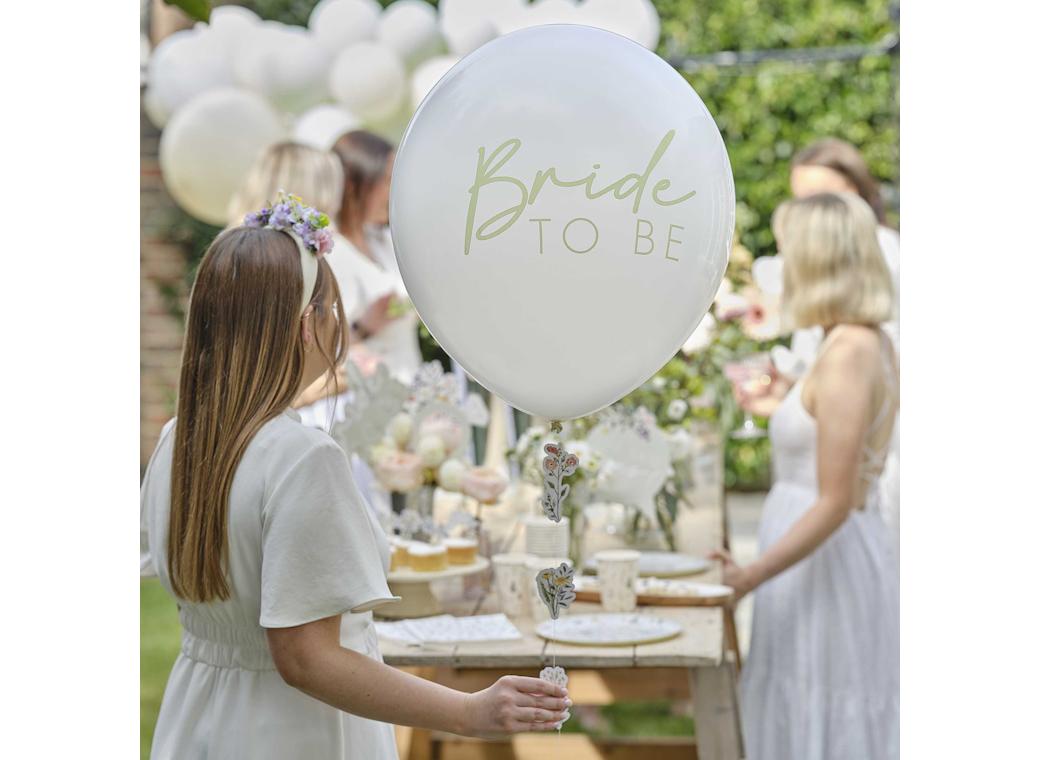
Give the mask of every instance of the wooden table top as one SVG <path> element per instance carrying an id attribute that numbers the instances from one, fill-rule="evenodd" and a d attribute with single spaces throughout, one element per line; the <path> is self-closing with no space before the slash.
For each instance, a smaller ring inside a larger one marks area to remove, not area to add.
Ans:
<path id="1" fill-rule="evenodd" d="M 379 640 L 384 662 L 396 666 L 443 666 L 455 668 L 540 668 L 553 662 L 566 668 L 698 667 L 719 665 L 723 657 L 723 621 L 721 608 L 701 607 L 639 607 L 638 612 L 677 621 L 683 628 L 678 637 L 658 643 L 607 647 L 575 646 L 546 641 L 534 632 L 536 622 L 531 618 L 510 619 L 523 636 L 519 640 L 412 646 L 386 639 Z M 460 600 L 445 603 L 445 612 L 457 615 L 487 614 L 498 611 L 496 598 L 493 592 L 478 600 Z M 584 614 L 602 612 L 602 605 L 576 601 L 566 614 Z M 708 583 L 717 582 L 717 569 L 698 577 Z"/>

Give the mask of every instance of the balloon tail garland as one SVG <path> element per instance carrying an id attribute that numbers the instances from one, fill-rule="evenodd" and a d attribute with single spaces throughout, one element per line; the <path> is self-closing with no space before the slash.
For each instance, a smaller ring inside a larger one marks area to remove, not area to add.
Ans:
<path id="1" fill-rule="evenodd" d="M 549 443 L 544 446 L 545 456 L 542 461 L 542 468 L 544 492 L 540 502 L 545 516 L 557 524 L 561 520 L 563 503 L 569 493 L 570 486 L 564 483 L 563 479 L 574 474 L 579 466 L 579 458 L 574 454 L 567 452 L 561 443 Z M 557 434 L 562 433 L 562 424 L 554 420 L 551 424 L 551 431 Z"/>
<path id="2" fill-rule="evenodd" d="M 579 464 L 579 457 L 565 450 L 562 443 L 547 443 L 544 449 L 546 455 L 542 461 L 544 491 L 540 504 L 546 517 L 559 524 L 562 516 L 562 505 L 569 492 L 570 487 L 562 481 L 575 473 Z M 552 622 L 552 635 L 555 640 L 555 626 L 561 610 L 569 607 L 575 598 L 574 567 L 562 562 L 558 567 L 550 567 L 539 571 L 536 580 L 539 596 L 548 609 Z M 541 678 L 565 687 L 568 679 L 565 669 L 556 665 L 556 655 L 554 650 L 551 666 L 546 666 L 540 673 Z M 554 419 L 550 426 L 551 432 L 562 437 L 562 424 Z M 569 711 L 557 727 L 558 732 L 562 731 L 562 725 L 570 716 Z"/>

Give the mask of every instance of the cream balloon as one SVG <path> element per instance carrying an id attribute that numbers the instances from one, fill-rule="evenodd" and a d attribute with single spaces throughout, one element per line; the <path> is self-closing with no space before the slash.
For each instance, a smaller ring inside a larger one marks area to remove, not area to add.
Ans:
<path id="1" fill-rule="evenodd" d="M 629 39 L 588 26 L 552 25 L 523 30 L 491 41 L 461 61 L 439 81 L 417 111 L 397 152 L 391 188 L 390 220 L 399 268 L 417 311 L 439 343 L 479 382 L 517 408 L 551 419 L 567 419 L 595 412 L 637 387 L 676 354 L 706 312 L 723 277 L 731 245 L 735 213 L 733 182 L 726 149 L 710 113 L 687 82 L 664 61 Z"/>
<path id="2" fill-rule="evenodd" d="M 240 47 L 234 59 L 235 82 L 263 96 L 280 110 L 296 114 L 327 99 L 328 93 L 328 71 L 330 56 L 305 29 L 268 22 L 253 31 L 248 42 Z"/>
<path id="3" fill-rule="evenodd" d="M 430 5 L 420 0 L 396 0 L 384 12 L 380 18 L 377 29 L 377 39 L 396 53 L 401 60 L 410 68 L 435 55 L 443 49 L 443 40 L 440 33 L 436 13 Z"/>
<path id="4" fill-rule="evenodd" d="M 413 108 L 417 108 L 422 101 L 438 82 L 461 58 L 454 56 L 438 56 L 424 62 L 417 68 L 412 77 L 411 88 L 412 102 Z"/>
<path id="5" fill-rule="evenodd" d="M 195 97 L 207 91 L 233 84 L 231 62 L 228 55 L 208 29 L 203 26 L 198 29 L 178 31 L 165 38 L 150 55 L 147 76 L 147 88 L 156 113 L 166 114 L 167 118 Z"/>
<path id="6" fill-rule="evenodd" d="M 293 126 L 293 141 L 313 147 L 319 150 L 329 150 L 340 136 L 361 126 L 359 120 L 351 113 L 340 106 L 329 104 L 321 104 L 310 109 L 299 117 Z"/>
<path id="7" fill-rule="evenodd" d="M 374 39 L 382 7 L 374 0 L 323 0 L 314 7 L 308 20 L 308 26 L 321 46 L 330 54 L 335 55 L 351 45 L 364 40 Z"/>
<path id="8" fill-rule="evenodd" d="M 404 101 L 407 87 L 407 76 L 404 66 L 394 52 L 381 43 L 365 41 L 351 46 L 337 56 L 329 72 L 329 89 L 333 97 L 345 107 L 364 121 L 377 121 L 388 118 L 394 114 Z"/>
<path id="9" fill-rule="evenodd" d="M 200 220 L 217 225 L 227 224 L 227 210 L 229 202 L 258 156 L 265 148 L 283 138 L 285 134 L 279 115 L 264 99 L 254 93 L 235 88 L 223 88 L 203 93 L 173 115 L 160 138 L 159 157 L 164 182 L 171 196 L 184 210 Z"/>
<path id="10" fill-rule="evenodd" d="M 235 5 L 225 5 L 214 8 L 210 14 L 209 28 L 210 33 L 217 42 L 229 55 L 233 59 L 240 46 L 245 43 L 252 31 L 262 23 L 260 17 L 249 9 Z"/>
<path id="11" fill-rule="evenodd" d="M 515 20 L 523 15 L 527 7 L 527 0 L 443 0 L 438 4 L 441 29 L 449 43 L 455 35 L 467 35 L 472 28 L 486 23 L 492 25 L 496 30 L 496 34 L 512 30 L 519 27 L 514 26 Z"/>
<path id="12" fill-rule="evenodd" d="M 447 46 L 451 53 L 460 57 L 468 54 L 498 36 L 498 31 L 493 22 L 486 19 L 469 20 L 450 26 L 441 25 L 441 31 Z"/>

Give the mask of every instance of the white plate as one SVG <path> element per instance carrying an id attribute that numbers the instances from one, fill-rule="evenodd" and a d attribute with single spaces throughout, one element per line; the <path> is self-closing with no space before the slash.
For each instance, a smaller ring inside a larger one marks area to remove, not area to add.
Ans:
<path id="1" fill-rule="evenodd" d="M 681 626 L 676 622 L 638 613 L 608 613 L 588 615 L 565 616 L 555 621 L 544 621 L 537 626 L 536 633 L 543 638 L 561 643 L 588 646 L 620 646 L 658 642 L 673 638 L 681 633 Z"/>
<path id="2" fill-rule="evenodd" d="M 639 566 L 639 576 L 672 577 L 691 575 L 706 571 L 711 568 L 711 563 L 707 560 L 698 557 L 672 552 L 650 551 L 640 553 Z M 586 571 L 596 572 L 596 563 L 594 557 L 588 559 L 585 564 Z"/>

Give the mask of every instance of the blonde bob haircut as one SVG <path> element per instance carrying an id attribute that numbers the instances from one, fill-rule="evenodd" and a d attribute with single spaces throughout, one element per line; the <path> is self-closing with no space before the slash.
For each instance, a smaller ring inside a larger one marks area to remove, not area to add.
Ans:
<path id="1" fill-rule="evenodd" d="M 246 214 L 256 211 L 274 201 L 280 189 L 302 197 L 308 205 L 335 218 L 341 207 L 344 189 L 344 175 L 340 161 L 333 153 L 292 142 L 281 142 L 271 146 L 262 153 L 251 168 L 238 192 L 233 197 L 228 208 L 228 224 L 233 227 L 241 224 Z"/>
<path id="2" fill-rule="evenodd" d="M 794 329 L 820 325 L 826 328 L 839 324 L 878 325 L 892 318 L 894 291 L 890 273 L 878 243 L 876 217 L 868 203 L 852 193 L 823 193 L 809 197 L 785 202 L 773 214 L 773 228 L 784 263 L 782 315 L 787 328 Z"/>

